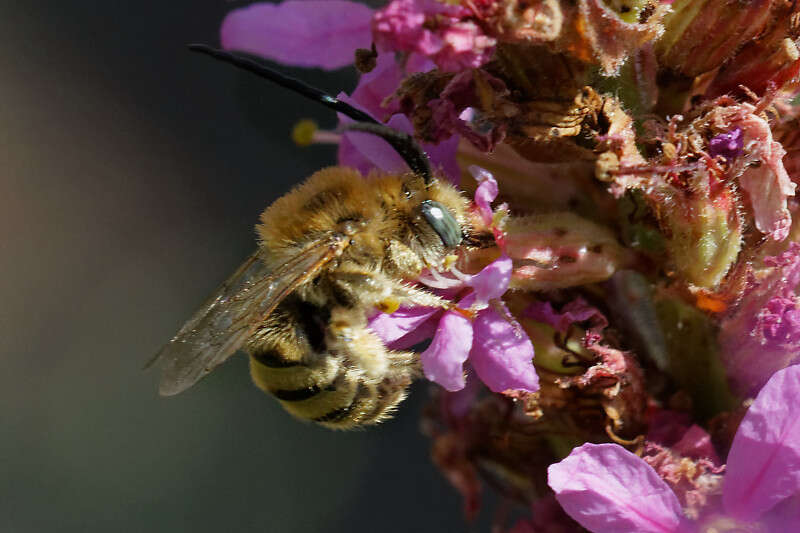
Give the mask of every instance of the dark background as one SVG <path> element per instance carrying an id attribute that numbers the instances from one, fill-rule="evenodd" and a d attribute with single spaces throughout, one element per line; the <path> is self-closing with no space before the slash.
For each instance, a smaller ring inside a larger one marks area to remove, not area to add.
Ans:
<path id="1" fill-rule="evenodd" d="M 396 419 L 368 432 L 335 433 L 295 421 L 250 384 L 245 357 L 240 355 L 180 397 L 163 399 L 156 395 L 156 375 L 140 368 L 204 299 L 255 247 L 253 227 L 261 210 L 299 180 L 335 159 L 332 147 L 297 148 L 288 135 L 297 118 L 312 116 L 333 127 L 333 116 L 259 80 L 184 50 L 187 42 L 217 43 L 217 29 L 226 12 L 244 3 L 189 0 L 117 2 L 79 0 L 40 2 L 0 1 L 0 492 L 0 530 L 4 533 L 94 531 L 202 532 L 235 531 L 303 532 L 374 531 L 388 532 L 465 530 L 459 498 L 429 462 L 429 443 L 418 431 L 419 412 L 427 394 L 419 385 Z M 354 87 L 353 72 L 288 71 L 332 92 Z"/>

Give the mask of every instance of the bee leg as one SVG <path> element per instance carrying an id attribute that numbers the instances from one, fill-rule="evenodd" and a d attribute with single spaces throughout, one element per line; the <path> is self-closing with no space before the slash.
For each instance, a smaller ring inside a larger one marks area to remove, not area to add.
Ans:
<path id="1" fill-rule="evenodd" d="M 377 272 L 349 271 L 336 273 L 334 282 L 340 291 L 348 295 L 347 299 L 360 301 L 362 305 L 375 307 L 383 312 L 391 314 L 404 304 L 414 306 L 437 307 L 445 309 L 452 307 L 452 303 L 432 293 L 409 284 L 399 281 Z"/>
<path id="2" fill-rule="evenodd" d="M 388 246 L 386 253 L 389 263 L 393 265 L 400 278 L 407 277 L 407 274 L 420 272 L 426 267 L 418 254 L 413 251 L 410 247 L 394 239 Z"/>
<path id="3" fill-rule="evenodd" d="M 444 299 L 437 295 L 422 289 L 400 282 L 393 282 L 393 289 L 392 293 L 401 300 L 403 304 L 416 306 L 437 307 L 444 309 L 450 309 L 454 304 L 448 300 Z"/>
<path id="4" fill-rule="evenodd" d="M 330 275 L 330 279 L 339 298 L 347 307 L 354 307 L 372 304 L 391 294 L 391 283 L 387 277 L 380 272 L 361 270 L 345 270 L 341 269 Z"/>
<path id="5" fill-rule="evenodd" d="M 410 352 L 400 352 L 389 350 L 380 338 L 368 328 L 363 311 L 341 307 L 332 310 L 329 324 L 326 333 L 326 343 L 329 351 L 344 357 L 345 363 L 353 371 L 361 374 L 361 379 L 368 384 L 379 384 L 387 380 L 409 383 L 420 374 L 418 356 Z"/>

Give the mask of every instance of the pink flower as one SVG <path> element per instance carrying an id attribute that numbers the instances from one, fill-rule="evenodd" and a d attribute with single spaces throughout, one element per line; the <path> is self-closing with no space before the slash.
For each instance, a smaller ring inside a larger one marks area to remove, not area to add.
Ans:
<path id="1" fill-rule="evenodd" d="M 472 321 L 456 310 L 444 312 L 437 327 L 432 343 L 420 356 L 426 377 L 452 391 L 464 388 L 463 364 L 468 359 L 481 380 L 494 392 L 517 390 L 532 392 L 538 389 L 538 377 L 532 364 L 534 353 L 532 344 L 520 326 L 512 317 L 500 298 L 507 290 L 511 275 L 511 259 L 504 255 L 479 272 L 463 281 L 464 285 L 474 291 L 457 303 L 460 309 L 478 310 Z"/>
<path id="2" fill-rule="evenodd" d="M 451 392 L 465 388 L 464 363 L 468 360 L 480 379 L 494 392 L 514 390 L 533 392 L 538 389 L 538 377 L 532 362 L 534 354 L 533 346 L 521 327 L 511 315 L 501 298 L 508 288 L 512 270 L 512 260 L 504 254 L 475 275 L 457 274 L 457 279 L 432 272 L 422 282 L 448 292 L 470 290 L 458 303 L 456 309 L 444 311 L 433 308 L 402 308 L 391 315 L 379 313 L 371 319 L 369 325 L 391 348 L 400 349 L 409 347 L 433 335 L 432 343 L 420 356 L 425 376 Z M 482 170 L 479 174 L 482 180 L 476 190 L 475 199 L 482 217 L 492 218 L 490 203 L 497 196 L 497 185 L 491 174 Z"/>
<path id="3" fill-rule="evenodd" d="M 462 6 L 429 0 L 395 0 L 386 7 L 376 12 L 373 22 L 373 33 L 375 42 L 381 50 L 392 50 L 418 53 L 433 60 L 442 71 L 457 71 L 467 68 L 477 68 L 489 60 L 494 50 L 495 40 L 485 34 L 481 28 L 470 18 L 471 12 Z"/>
<path id="4" fill-rule="evenodd" d="M 370 25 L 374 10 L 363 4 L 342 0 L 287 0 L 279 4 L 257 3 L 234 10 L 225 17 L 220 32 L 221 45 L 226 49 L 246 52 L 289 65 L 336 69 L 353 63 L 355 50 L 359 48 L 369 48 L 372 43 Z"/>
<path id="5" fill-rule="evenodd" d="M 776 372 L 762 390 L 746 414 L 733 441 L 724 477 L 721 502 L 708 505 L 698 520 L 690 521 L 684 516 L 677 497 L 669 487 L 645 461 L 616 444 L 586 444 L 573 450 L 568 457 L 548 469 L 548 482 L 566 512 L 590 531 L 598 533 L 648 532 L 669 533 L 676 532 L 727 531 L 782 532 L 800 531 L 800 422 L 793 410 L 800 392 L 800 367 L 795 366 Z"/>
<path id="6" fill-rule="evenodd" d="M 734 388 L 741 394 L 754 394 L 769 378 L 772 373 L 798 361 L 800 354 L 800 301 L 794 291 L 800 282 L 800 243 L 791 243 L 787 251 L 776 257 L 770 257 L 765 260 L 768 270 L 757 279 L 752 276 L 739 306 L 722 321 L 719 336 L 723 361 Z"/>
<path id="7" fill-rule="evenodd" d="M 355 48 L 369 48 L 371 41 L 370 23 L 373 10 L 362 4 L 340 0 L 287 0 L 280 4 L 259 3 L 235 10 L 228 14 L 220 29 L 223 48 L 247 52 L 290 65 L 334 69 L 353 63 Z M 408 73 L 433 68 L 433 64 L 423 57 L 411 54 L 403 70 L 391 53 L 379 54 L 376 67 L 370 72 L 362 75 L 351 96 L 341 93 L 338 97 L 381 121 L 388 119 L 388 125 L 407 133 L 413 133 L 413 128 L 406 116 L 398 115 L 399 103 L 387 100 Z M 402 159 L 386 142 L 374 135 L 350 132 L 343 135 L 339 147 L 338 159 L 340 164 L 353 167 L 366 174 L 374 167 L 389 172 L 405 172 L 407 168 Z M 460 170 L 455 158 L 459 137 L 451 133 L 437 138 L 437 145 L 423 145 L 434 166 L 454 183 L 460 181 Z M 340 121 L 344 123 L 351 121 L 340 115 Z"/>

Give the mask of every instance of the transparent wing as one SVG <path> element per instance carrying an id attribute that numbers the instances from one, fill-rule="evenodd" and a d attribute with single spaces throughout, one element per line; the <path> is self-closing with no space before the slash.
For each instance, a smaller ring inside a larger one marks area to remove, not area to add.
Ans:
<path id="1" fill-rule="evenodd" d="M 159 391 L 163 395 L 174 395 L 186 390 L 237 351 L 260 323 L 271 313 L 280 302 L 300 285 L 312 277 L 325 265 L 342 252 L 347 241 L 337 236 L 320 240 L 305 248 L 287 262 L 270 272 L 260 259 L 258 252 L 252 254 L 188 321 L 171 341 L 164 346 L 147 366 L 159 362 L 163 368 Z"/>

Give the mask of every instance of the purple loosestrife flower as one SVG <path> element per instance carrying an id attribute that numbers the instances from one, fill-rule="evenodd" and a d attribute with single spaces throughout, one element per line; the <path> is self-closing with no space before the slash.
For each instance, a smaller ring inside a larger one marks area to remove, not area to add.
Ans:
<path id="1" fill-rule="evenodd" d="M 730 451 L 722 488 L 722 496 L 707 506 L 696 520 L 689 520 L 683 513 L 678 499 L 671 489 L 645 461 L 616 444 L 586 444 L 573 450 L 567 458 L 549 468 L 548 483 L 555 492 L 558 500 L 570 516 L 594 533 L 654 532 L 663 533 L 724 531 L 774 533 L 800 530 L 800 424 L 794 408 L 800 395 L 800 367 L 794 366 L 776 372 L 761 391 L 742 421 Z"/>
<path id="2" fill-rule="evenodd" d="M 424 286 L 449 303 L 445 308 L 406 306 L 390 314 L 374 311 L 367 324 L 390 349 L 404 350 L 430 340 L 419 359 L 426 378 L 441 385 L 424 419 L 436 464 L 464 496 L 468 516 L 478 512 L 481 477 L 535 514 L 516 525 L 519 532 L 573 531 L 577 523 L 535 502 L 553 501 L 544 473 L 565 511 L 591 531 L 726 532 L 800 531 L 800 436 L 790 413 L 800 397 L 800 203 L 794 193 L 800 176 L 800 105 L 796 107 L 800 2 L 699 0 L 609 2 L 600 0 L 387 0 L 374 8 L 345 0 L 286 0 L 279 4 L 257 3 L 231 12 L 221 28 L 222 45 L 292 65 L 337 68 L 351 64 L 357 47 L 378 50 L 373 70 L 362 60 L 357 88 L 338 97 L 395 129 L 412 134 L 428 154 L 437 176 L 461 185 L 475 199 L 458 263 L 405 281 Z M 338 163 L 361 171 L 408 172 L 405 163 L 384 140 L 362 132 L 317 132 L 317 142 L 338 142 Z M 469 168 L 479 183 L 460 179 Z"/>
<path id="3" fill-rule="evenodd" d="M 512 260 L 504 254 L 474 275 L 466 275 L 454 270 L 455 278 L 432 272 L 419 280 L 428 285 L 448 292 L 470 290 L 469 294 L 460 299 L 456 308 L 447 311 L 419 308 L 402 308 L 391 315 L 381 313 L 374 316 L 368 325 L 392 348 L 408 347 L 426 338 L 434 327 L 432 344 L 420 355 L 426 377 L 450 391 L 462 390 L 465 386 L 464 365 L 468 360 L 480 379 L 494 392 L 518 391 L 533 392 L 538 389 L 538 377 L 532 363 L 534 354 L 533 346 L 522 328 L 511 315 L 501 298 L 508 288 L 512 271 Z M 471 168 L 479 181 L 475 194 L 475 202 L 480 216 L 489 226 L 495 216 L 490 205 L 498 193 L 496 182 L 491 174 L 481 169 Z"/>
<path id="4" fill-rule="evenodd" d="M 368 48 L 371 42 L 369 25 L 373 15 L 372 10 L 362 4 L 340 0 L 287 0 L 280 4 L 259 3 L 233 11 L 226 17 L 221 30 L 221 39 L 224 48 L 249 52 L 293 66 L 313 66 L 331 69 L 351 64 L 357 47 Z M 350 96 L 340 92 L 338 97 L 398 130 L 411 134 L 413 128 L 407 118 L 398 114 L 398 103 L 387 101 L 407 72 L 432 69 L 434 65 L 420 56 L 409 58 L 402 69 L 392 53 L 379 54 L 374 70 L 362 75 L 356 88 Z M 338 152 L 339 164 L 359 169 L 365 176 L 373 167 L 389 172 L 403 172 L 408 169 L 401 157 L 384 140 L 369 134 L 350 132 L 341 135 Z M 460 138 L 450 135 L 436 144 L 422 145 L 434 164 L 455 184 L 460 180 L 460 171 L 454 155 Z M 341 123 L 352 122 L 346 117 L 340 115 Z"/>

